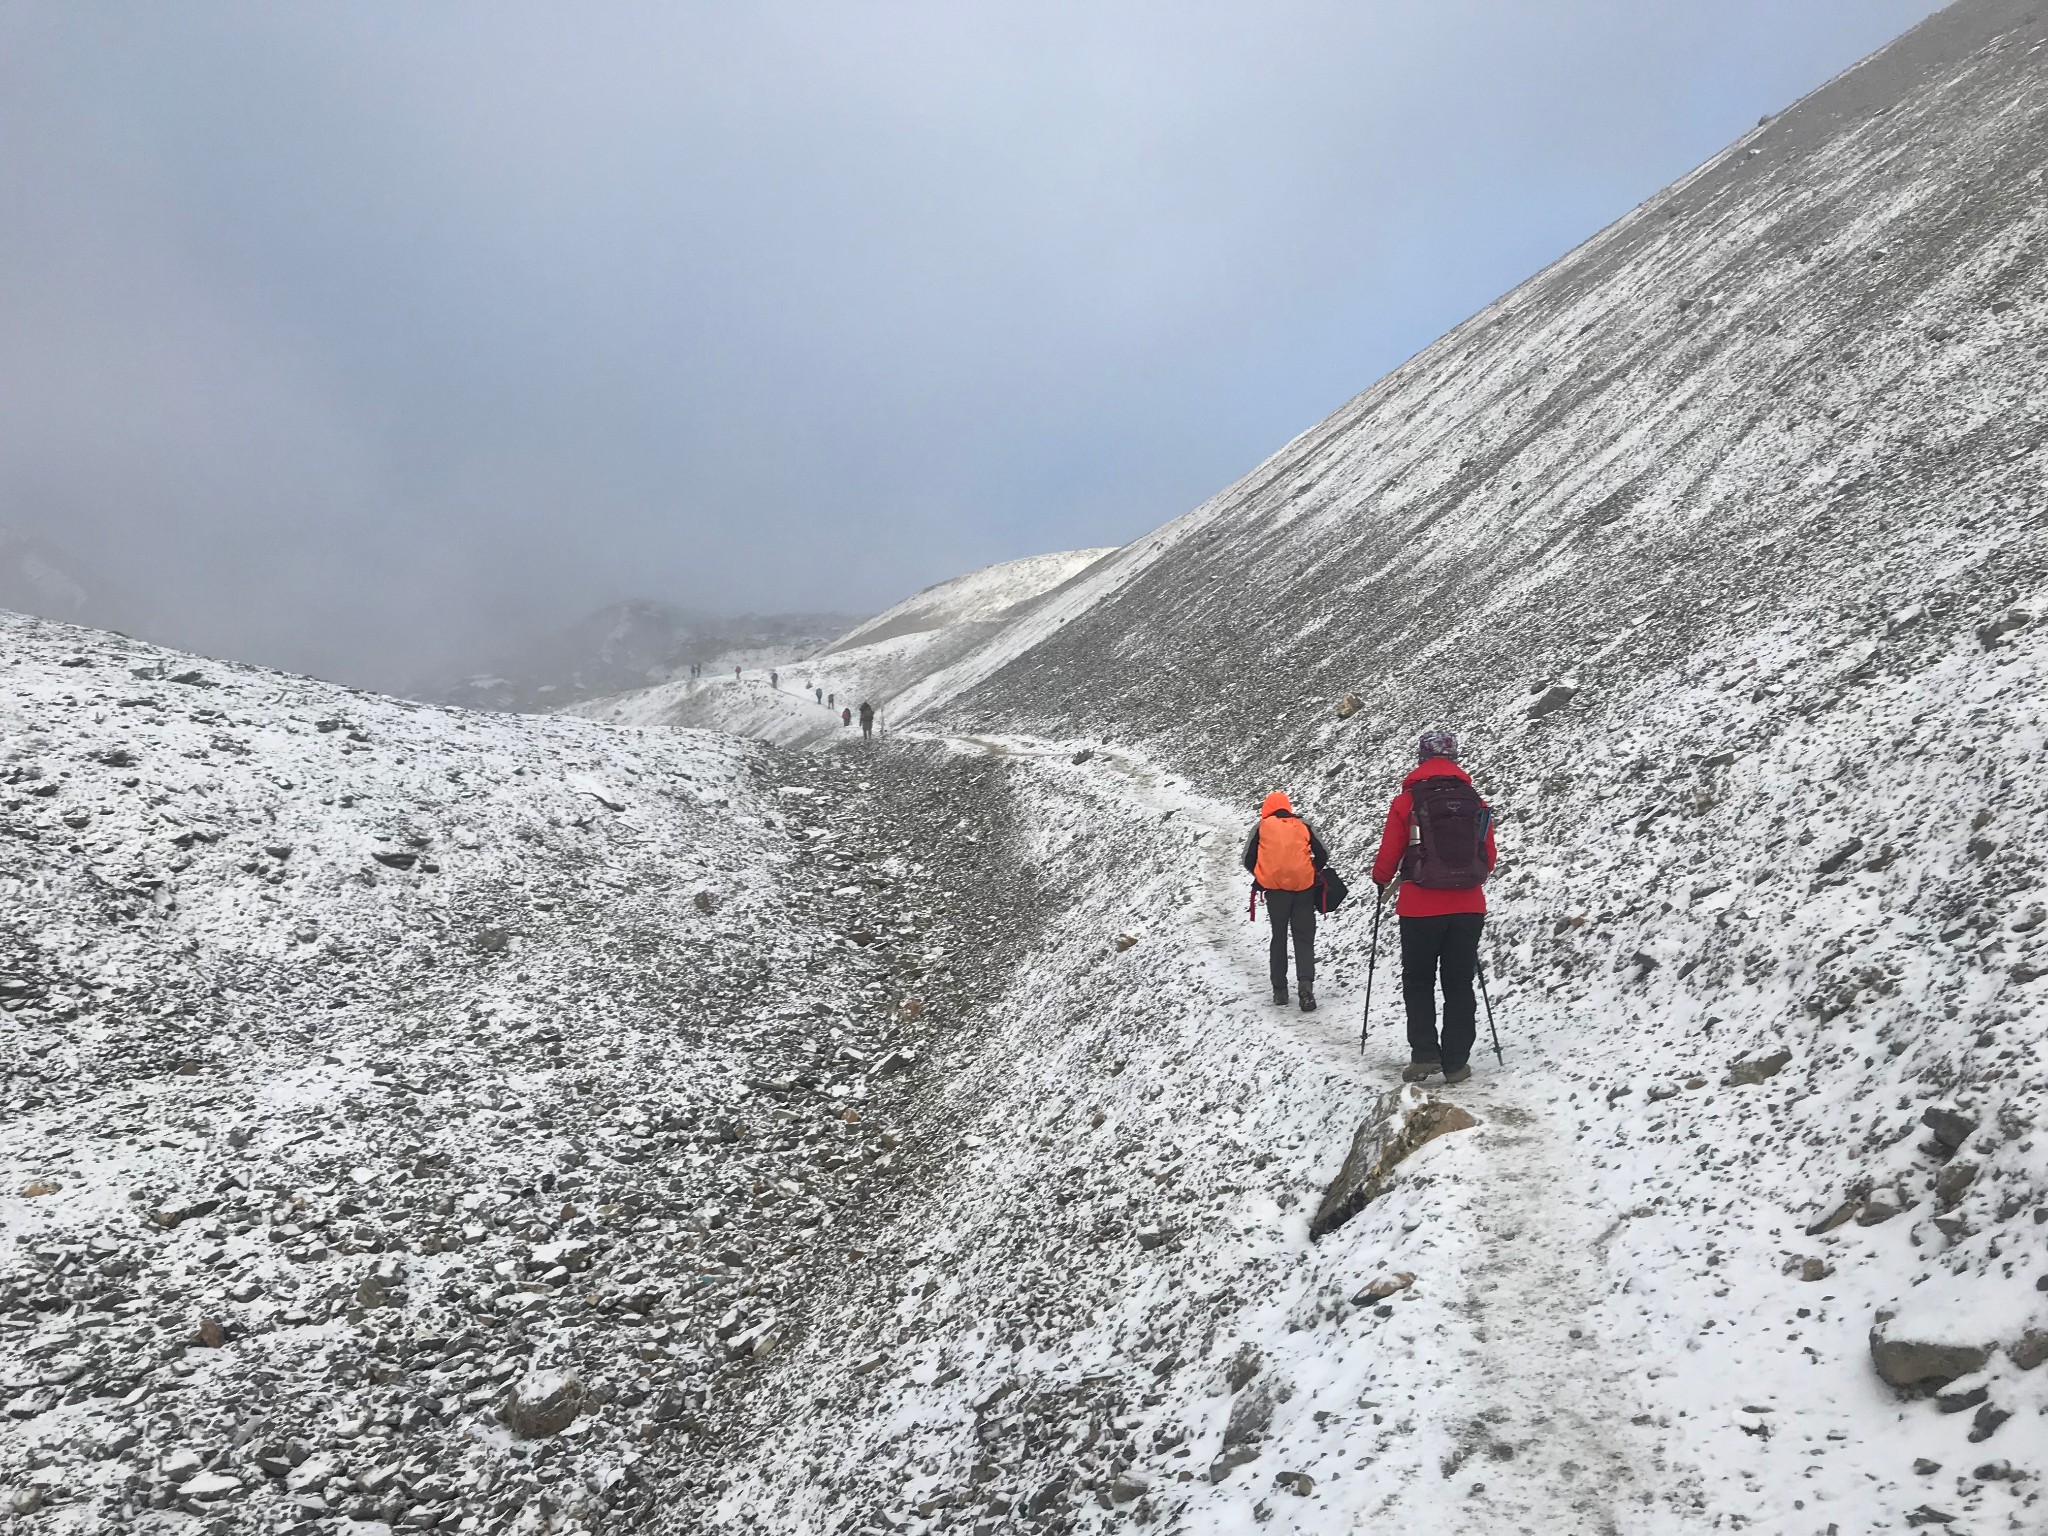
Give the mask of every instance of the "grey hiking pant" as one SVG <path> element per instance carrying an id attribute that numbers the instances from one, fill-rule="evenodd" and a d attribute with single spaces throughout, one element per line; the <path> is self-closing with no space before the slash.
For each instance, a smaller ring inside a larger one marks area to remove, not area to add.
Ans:
<path id="1" fill-rule="evenodd" d="M 1266 890 L 1265 899 L 1270 926 L 1269 964 L 1272 986 L 1276 993 L 1286 990 L 1288 974 L 1288 941 L 1292 933 L 1299 993 L 1312 994 L 1314 986 L 1314 953 L 1317 893 L 1312 888 L 1302 891 Z"/>

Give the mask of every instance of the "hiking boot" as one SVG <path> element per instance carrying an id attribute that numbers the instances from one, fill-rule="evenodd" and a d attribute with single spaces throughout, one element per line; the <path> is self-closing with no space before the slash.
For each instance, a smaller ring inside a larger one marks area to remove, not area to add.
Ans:
<path id="1" fill-rule="evenodd" d="M 1434 1059 L 1414 1058 L 1402 1071 L 1401 1075 L 1403 1082 L 1412 1083 L 1421 1082 L 1434 1075 L 1441 1069 L 1441 1062 Z"/>
<path id="2" fill-rule="evenodd" d="M 1276 986 L 1273 990 L 1273 1002 L 1277 1005 L 1286 1005 L 1290 1000 L 1288 990 L 1283 986 Z"/>
<path id="3" fill-rule="evenodd" d="M 1299 995 L 1299 1008 L 1302 1013 L 1311 1013 L 1317 1010 L 1317 1001 L 1311 992 L 1304 990 Z"/>
<path id="4" fill-rule="evenodd" d="M 1468 1063 L 1444 1070 L 1444 1079 L 1447 1084 L 1455 1084 L 1464 1082 L 1473 1075 Z"/>

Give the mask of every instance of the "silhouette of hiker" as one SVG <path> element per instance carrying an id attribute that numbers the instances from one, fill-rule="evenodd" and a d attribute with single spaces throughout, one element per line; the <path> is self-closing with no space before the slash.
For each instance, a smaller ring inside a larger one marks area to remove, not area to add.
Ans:
<path id="1" fill-rule="evenodd" d="M 858 711 L 864 739 L 872 739 L 872 735 L 875 717 L 875 711 L 873 706 L 870 702 L 864 701 L 859 706 Z"/>
<path id="2" fill-rule="evenodd" d="M 1287 972 L 1289 936 L 1293 941 L 1300 1010 L 1305 1013 L 1316 1011 L 1314 991 L 1317 874 L 1328 864 L 1328 853 L 1314 829 L 1295 813 L 1288 795 L 1277 791 L 1265 796 L 1258 823 L 1247 838 L 1242 863 L 1253 876 L 1255 892 L 1264 893 L 1270 925 L 1269 968 L 1274 1003 L 1284 1005 L 1288 999 Z"/>
<path id="3" fill-rule="evenodd" d="M 1419 738 L 1417 767 L 1408 774 L 1390 806 L 1372 873 L 1382 890 L 1399 871 L 1402 877 L 1397 902 L 1401 939 L 1403 988 L 1411 1059 L 1401 1076 L 1416 1083 L 1442 1070 L 1446 1083 L 1470 1078 L 1469 1056 L 1476 1039 L 1477 1003 L 1474 984 L 1486 904 L 1483 883 L 1498 861 L 1491 812 L 1456 759 L 1459 745 L 1453 732 L 1433 728 Z M 1439 1038 L 1435 1005 L 1439 972 L 1444 1000 L 1442 1032 Z"/>

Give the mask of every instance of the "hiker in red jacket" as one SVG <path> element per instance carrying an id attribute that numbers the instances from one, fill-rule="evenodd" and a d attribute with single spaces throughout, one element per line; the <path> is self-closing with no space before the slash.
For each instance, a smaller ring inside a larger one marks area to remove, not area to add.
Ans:
<path id="1" fill-rule="evenodd" d="M 1498 861 L 1491 812 L 1457 761 L 1458 743 L 1451 731 L 1435 728 L 1420 736 L 1418 762 L 1391 803 L 1372 875 L 1383 890 L 1398 872 L 1402 878 L 1396 902 L 1401 934 L 1403 984 L 1411 1059 L 1401 1076 L 1416 1083 L 1441 1070 L 1447 1083 L 1470 1078 L 1469 1057 L 1476 1038 L 1477 1003 L 1474 982 L 1486 906 L 1483 883 Z M 1437 1030 L 1435 997 L 1440 971 L 1444 998 L 1442 1035 Z"/>
<path id="2" fill-rule="evenodd" d="M 1328 864 L 1327 850 L 1311 826 L 1295 814 L 1289 796 L 1277 791 L 1264 797 L 1260 820 L 1248 837 L 1241 862 L 1254 877 L 1254 890 L 1265 895 L 1270 926 L 1269 965 L 1274 1003 L 1283 1005 L 1289 1000 L 1287 984 L 1288 942 L 1292 933 L 1301 1012 L 1316 1011 L 1314 991 L 1314 943 L 1318 875 Z"/>

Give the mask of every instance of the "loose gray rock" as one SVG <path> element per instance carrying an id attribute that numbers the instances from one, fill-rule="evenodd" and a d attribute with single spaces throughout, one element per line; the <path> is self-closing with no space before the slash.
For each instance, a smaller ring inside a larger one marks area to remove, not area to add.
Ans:
<path id="1" fill-rule="evenodd" d="M 1739 1062 L 1732 1066 L 1724 1082 L 1724 1086 L 1747 1086 L 1759 1084 L 1777 1075 L 1792 1060 L 1792 1051 L 1782 1048 L 1766 1056 Z"/>
<path id="2" fill-rule="evenodd" d="M 583 1390 L 576 1376 L 564 1373 L 547 1373 L 525 1377 L 508 1393 L 500 1410 L 500 1418 L 521 1439 L 542 1439 L 558 1434 L 574 1422 L 583 1405 Z"/>
<path id="3" fill-rule="evenodd" d="M 1977 1119 L 1950 1108 L 1930 1106 L 1923 1112 L 1921 1123 L 1932 1131 L 1937 1142 L 1950 1154 L 1960 1150 L 1977 1126 Z"/>
<path id="4" fill-rule="evenodd" d="M 1870 1331 L 1869 1342 L 1874 1367 L 1883 1380 L 1897 1388 L 1938 1387 L 1981 1370 L 1991 1356 L 1991 1345 L 1908 1337 L 1892 1337 L 1888 1330 L 1890 1318 L 1882 1318 Z"/>

